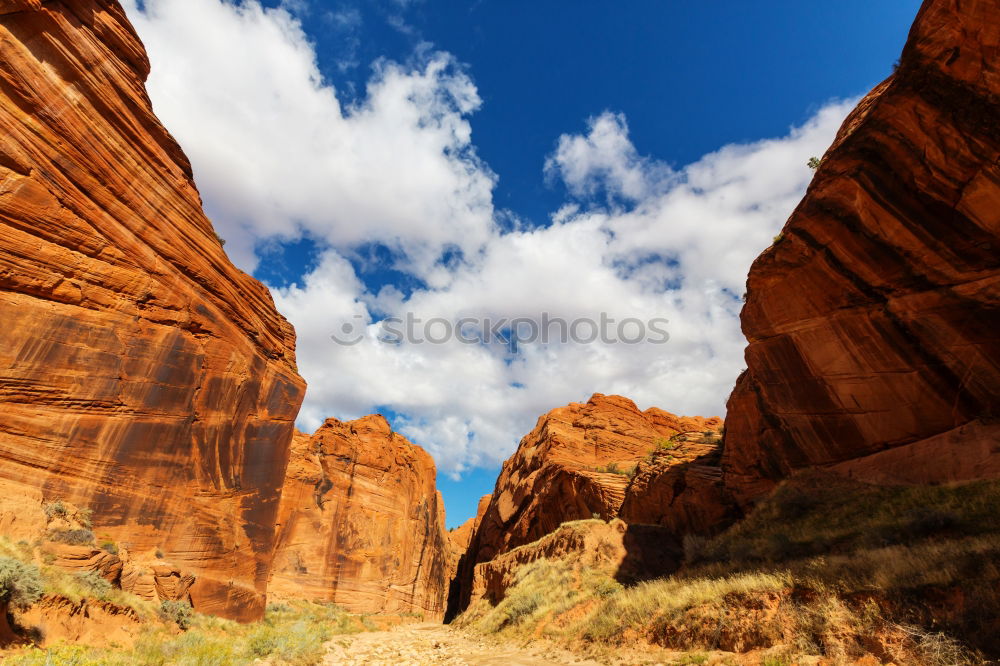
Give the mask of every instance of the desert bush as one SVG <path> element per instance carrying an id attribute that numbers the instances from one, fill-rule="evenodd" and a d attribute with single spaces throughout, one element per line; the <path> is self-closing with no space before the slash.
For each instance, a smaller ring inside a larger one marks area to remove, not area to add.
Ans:
<path id="1" fill-rule="evenodd" d="M 55 500 L 57 501 L 50 502 L 43 505 L 43 509 L 46 516 L 49 520 L 57 518 L 66 518 L 68 514 L 68 509 L 64 503 L 60 500 Z"/>
<path id="2" fill-rule="evenodd" d="M 182 630 L 186 630 L 190 627 L 193 611 L 190 605 L 185 601 L 164 600 L 161 604 L 160 609 L 160 614 L 163 619 L 173 622 Z"/>
<path id="3" fill-rule="evenodd" d="M 111 541 L 103 541 L 100 546 L 102 550 L 111 554 L 117 554 L 119 551 L 118 547 L 115 542 Z"/>
<path id="4" fill-rule="evenodd" d="M 894 646 L 895 658 L 901 663 L 912 661 L 914 656 L 918 658 L 920 663 L 929 666 L 950 666 L 980 664 L 984 663 L 982 656 L 948 635 L 912 625 L 897 624 L 893 627 L 906 638 L 905 645 Z"/>
<path id="5" fill-rule="evenodd" d="M 95 571 L 87 571 L 89 572 L 77 573 L 75 576 L 82 586 L 94 596 L 100 599 L 106 599 L 112 590 L 112 585 Z"/>
<path id="6" fill-rule="evenodd" d="M 676 439 L 677 435 L 670 438 L 659 438 L 654 441 L 654 451 L 668 451 L 675 450 L 681 443 Z"/>
<path id="7" fill-rule="evenodd" d="M 602 473 L 609 473 L 623 475 L 628 476 L 629 472 L 620 468 L 616 462 L 609 462 L 606 466 L 593 468 L 594 471 Z"/>
<path id="8" fill-rule="evenodd" d="M 93 532 L 88 529 L 54 529 L 47 532 L 46 537 L 50 541 L 72 545 L 91 545 L 95 543 L 96 538 Z"/>
<path id="9" fill-rule="evenodd" d="M 43 585 L 40 571 L 36 566 L 22 562 L 12 557 L 0 556 L 0 601 L 5 603 L 14 608 L 25 608 L 39 599 L 43 592 Z"/>
<path id="10" fill-rule="evenodd" d="M 78 509 L 74 517 L 76 521 L 84 527 L 88 529 L 92 529 L 92 521 L 93 511 L 89 508 Z"/>

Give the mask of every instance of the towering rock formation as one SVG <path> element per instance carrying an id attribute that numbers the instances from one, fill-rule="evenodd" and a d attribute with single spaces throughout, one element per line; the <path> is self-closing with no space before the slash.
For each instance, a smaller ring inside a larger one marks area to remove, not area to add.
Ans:
<path id="1" fill-rule="evenodd" d="M 641 412 L 628 398 L 596 394 L 586 403 L 575 403 L 551 411 L 539 418 L 535 428 L 522 439 L 515 454 L 504 463 L 490 503 L 480 522 L 471 546 L 476 561 L 486 561 L 499 553 L 535 540 L 551 532 L 563 522 L 597 516 L 606 519 L 618 516 L 637 466 L 660 449 L 671 451 L 670 438 L 682 433 L 698 433 L 717 430 L 723 424 L 720 418 L 679 417 L 654 407 Z"/>
<path id="2" fill-rule="evenodd" d="M 743 503 L 762 495 L 792 469 L 850 462 L 848 472 L 861 478 L 937 481 L 995 475 L 1000 471 L 1000 187 L 1000 4 L 985 0 L 928 0 L 919 12 L 895 73 L 871 92 L 847 118 L 802 201 L 788 221 L 778 241 L 757 259 L 750 272 L 742 325 L 748 340 L 747 367 L 729 401 L 724 460 L 726 484 Z"/>
<path id="3" fill-rule="evenodd" d="M 596 394 L 586 403 L 575 403 L 555 409 L 540 417 L 534 429 L 522 439 L 516 452 L 504 464 L 492 496 L 475 529 L 451 590 L 449 616 L 459 611 L 469 603 L 475 567 L 517 547 L 535 541 L 557 529 L 563 522 L 598 517 L 608 520 L 615 517 L 678 529 L 678 535 L 689 526 L 689 519 L 725 515 L 723 504 L 697 508 L 698 501 L 721 502 L 721 474 L 716 467 L 707 481 L 686 483 L 688 467 L 697 462 L 709 469 L 712 455 L 717 458 L 721 418 L 679 417 L 654 407 L 641 412 L 629 398 Z M 696 531 L 706 531 L 715 524 L 696 524 Z"/>
<path id="4" fill-rule="evenodd" d="M 62 498 L 92 510 L 95 532 L 128 544 L 132 553 L 161 550 L 167 561 L 196 579 L 189 592 L 197 610 L 246 620 L 260 616 L 273 546 L 274 525 L 293 424 L 305 388 L 294 364 L 294 330 L 275 310 L 267 289 L 231 265 L 202 209 L 187 158 L 153 114 L 143 83 L 150 67 L 142 46 L 119 5 L 112 0 L 4 0 L 0 8 L 0 294 L 0 515 L 23 517 L 21 504 Z"/>
<path id="5" fill-rule="evenodd" d="M 444 507 L 435 485 L 435 466 L 428 453 L 393 431 L 381 415 L 370 415 L 348 423 L 330 419 L 312 436 L 296 434 L 280 507 L 278 540 L 269 592 L 274 598 L 304 598 L 336 602 L 352 612 L 419 612 L 429 620 L 442 618 L 445 608 L 451 556 L 444 526 Z"/>

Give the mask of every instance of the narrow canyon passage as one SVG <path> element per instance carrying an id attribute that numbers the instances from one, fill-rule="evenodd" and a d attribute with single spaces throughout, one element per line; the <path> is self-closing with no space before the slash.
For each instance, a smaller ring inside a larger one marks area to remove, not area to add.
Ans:
<path id="1" fill-rule="evenodd" d="M 578 657 L 541 642 L 525 647 L 483 639 L 464 633 L 447 625 L 424 623 L 398 626 L 386 631 L 367 632 L 337 637 L 329 643 L 329 649 L 323 664 L 343 666 L 388 666 L 413 665 L 528 666 L 552 666 L 564 664 L 595 665 L 599 663 Z"/>

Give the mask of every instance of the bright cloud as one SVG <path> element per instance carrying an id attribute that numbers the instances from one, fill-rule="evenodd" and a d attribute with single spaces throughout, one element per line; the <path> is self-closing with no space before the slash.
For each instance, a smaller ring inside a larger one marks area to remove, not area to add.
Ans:
<path id="1" fill-rule="evenodd" d="M 666 186 L 672 171 L 666 166 L 641 157 L 629 139 L 626 119 L 623 115 L 606 112 L 589 120 L 589 132 L 585 135 L 564 135 L 559 138 L 557 149 L 545 162 L 545 172 L 550 178 L 559 177 L 573 194 L 579 197 L 591 197 L 603 188 L 611 198 L 616 196 L 635 201 L 651 196 L 655 188 Z"/>
<path id="2" fill-rule="evenodd" d="M 155 65 L 149 86 L 155 109 L 191 157 L 199 187 L 235 261 L 252 270 L 260 243 L 311 234 L 326 247 L 317 266 L 297 284 L 274 291 L 278 307 L 297 327 L 299 369 L 310 384 L 299 427 L 313 430 L 327 417 L 354 418 L 383 405 L 394 411 L 401 431 L 434 453 L 441 471 L 452 473 L 504 460 L 542 412 L 597 392 L 626 394 L 641 404 L 687 414 L 720 414 L 744 359 L 738 314 L 749 264 L 770 242 L 802 195 L 812 174 L 804 160 L 823 153 L 851 104 L 832 103 L 783 137 L 726 147 L 678 170 L 641 154 L 629 139 L 626 118 L 607 112 L 590 119 L 585 134 L 560 136 L 544 167 L 548 178 L 562 181 L 573 198 L 545 226 L 500 232 L 491 196 L 496 176 L 476 157 L 468 117 L 481 103 L 473 82 L 446 53 L 427 54 L 411 67 L 385 62 L 376 67 L 363 102 L 345 109 L 317 71 L 313 48 L 288 12 L 210 0 L 146 0 L 143 11 L 128 7 Z M 521 345 L 516 355 L 502 345 L 380 343 L 378 318 L 407 315 L 422 318 L 554 318 L 667 318 L 667 344 L 534 343 Z M 406 294 L 389 286 L 371 294 L 346 257 L 372 241 L 387 245 L 401 258 L 394 268 L 417 278 L 424 287 Z M 365 334 L 355 346 L 337 345 L 330 337 L 348 330 Z M 464 260 L 443 262 L 442 255 L 458 250 Z"/>
<path id="3" fill-rule="evenodd" d="M 491 235 L 493 226 L 491 194 L 495 177 L 475 155 L 467 116 L 481 104 L 475 86 L 446 53 L 426 53 L 413 68 L 384 61 L 376 66 L 363 103 L 344 109 L 316 66 L 315 53 L 298 21 L 285 9 L 265 9 L 253 1 L 237 4 L 216 0 L 146 0 L 142 12 L 129 0 L 125 5 L 155 64 L 147 84 L 158 116 L 181 141 L 194 166 L 199 189 L 234 261 L 250 271 L 256 266 L 255 242 L 266 237 L 296 238 L 305 231 L 335 247 L 381 241 L 401 255 L 404 268 L 432 283 L 445 277 L 436 265 L 444 251 L 452 247 L 473 255 Z"/>

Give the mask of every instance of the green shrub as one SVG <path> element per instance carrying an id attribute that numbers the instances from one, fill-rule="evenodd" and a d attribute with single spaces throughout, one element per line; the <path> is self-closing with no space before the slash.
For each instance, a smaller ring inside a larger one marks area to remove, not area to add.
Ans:
<path id="1" fill-rule="evenodd" d="M 100 599 L 105 599 L 110 593 L 112 589 L 112 585 L 95 571 L 87 571 L 89 572 L 77 573 L 75 577 L 82 585 L 96 597 Z"/>
<path id="2" fill-rule="evenodd" d="M 177 601 L 165 600 L 161 602 L 160 615 L 166 620 L 174 622 L 180 629 L 186 630 L 190 627 L 193 611 L 190 605 L 185 601 Z"/>
<path id="3" fill-rule="evenodd" d="M 93 513 L 91 509 L 87 508 L 82 508 L 77 511 L 75 518 L 81 525 L 88 529 L 92 528 L 92 517 Z"/>
<path id="4" fill-rule="evenodd" d="M 57 518 L 66 518 L 68 514 L 68 510 L 64 503 L 60 500 L 58 500 L 47 503 L 42 507 L 47 518 L 50 520 Z"/>
<path id="5" fill-rule="evenodd" d="M 120 551 L 114 541 L 105 541 L 100 544 L 101 549 L 111 554 L 116 554 Z"/>
<path id="6" fill-rule="evenodd" d="M 0 602 L 4 602 L 15 608 L 25 608 L 39 599 L 43 591 L 43 585 L 40 571 L 37 567 L 6 556 L 0 556 Z"/>
<path id="7" fill-rule="evenodd" d="M 66 530 L 58 529 L 48 531 L 46 536 L 50 541 L 72 545 L 91 545 L 95 543 L 96 538 L 93 532 L 87 529 L 70 529 Z"/>
<path id="8" fill-rule="evenodd" d="M 819 158 L 814 156 L 809 158 L 807 162 L 807 166 L 811 169 L 815 170 L 820 167 L 823 161 Z"/>
<path id="9" fill-rule="evenodd" d="M 692 653 L 685 655 L 673 663 L 676 665 L 681 665 L 704 664 L 708 662 L 709 656 L 708 654 L 701 652 L 696 653 Z"/>
<path id="10" fill-rule="evenodd" d="M 670 438 L 660 438 L 654 441 L 654 451 L 671 451 L 676 449 L 680 445 L 679 441 L 675 439 L 676 435 Z"/>

